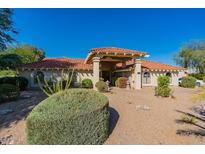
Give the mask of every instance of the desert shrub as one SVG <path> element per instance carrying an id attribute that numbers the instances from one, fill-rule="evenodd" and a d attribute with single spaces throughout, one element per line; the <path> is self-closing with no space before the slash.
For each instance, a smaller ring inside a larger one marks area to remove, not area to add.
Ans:
<path id="1" fill-rule="evenodd" d="M 11 84 L 16 86 L 20 88 L 20 90 L 25 90 L 27 88 L 28 84 L 28 80 L 24 77 L 2 77 L 4 78 L 0 78 L 0 84 Z"/>
<path id="2" fill-rule="evenodd" d="M 159 76 L 157 80 L 157 84 L 158 84 L 156 88 L 155 89 L 155 94 L 156 96 L 169 97 L 171 93 L 171 89 L 169 87 L 170 81 L 170 77 L 166 76 Z"/>
<path id="3" fill-rule="evenodd" d="M 169 97 L 171 92 L 171 89 L 168 87 L 155 87 L 155 94 L 156 96 Z"/>
<path id="4" fill-rule="evenodd" d="M 82 88 L 93 88 L 93 84 L 91 79 L 83 79 L 82 82 Z"/>
<path id="5" fill-rule="evenodd" d="M 119 77 L 119 79 L 118 77 L 116 81 L 115 84 L 116 82 L 116 87 L 122 88 L 126 88 L 127 83 L 128 79 L 125 77 Z"/>
<path id="6" fill-rule="evenodd" d="M 85 144 L 103 144 L 108 136 L 109 118 L 108 105 L 108 101 L 107 97 L 100 93 L 96 91 L 89 89 L 70 89 L 55 94 L 43 101 L 33 109 L 33 110 L 29 115 L 26 121 L 27 131 L 27 140 L 29 144 Z"/>
<path id="7" fill-rule="evenodd" d="M 181 87 L 188 88 L 194 88 L 196 83 L 196 79 L 195 78 L 190 76 L 185 76 L 187 77 L 183 77 L 181 81 L 181 85 L 180 83 Z"/>
<path id="8" fill-rule="evenodd" d="M 189 76 L 193 77 L 199 80 L 203 80 L 203 78 L 205 75 L 204 73 L 191 73 L 193 74 L 189 74 Z"/>
<path id="9" fill-rule="evenodd" d="M 0 84 L 0 103 L 2 102 L 15 100 L 19 98 L 18 97 L 20 96 L 20 91 L 18 87 L 14 85 L 10 84 Z"/>
<path id="10" fill-rule="evenodd" d="M 195 117 L 187 115 L 188 114 L 184 114 L 183 116 L 182 114 L 181 120 L 186 123 L 195 124 L 197 123 L 197 119 Z"/>
<path id="11" fill-rule="evenodd" d="M 98 81 L 95 86 L 97 87 L 98 91 L 103 92 L 104 92 L 108 91 L 108 87 L 106 83 L 107 82 L 102 81 Z"/>

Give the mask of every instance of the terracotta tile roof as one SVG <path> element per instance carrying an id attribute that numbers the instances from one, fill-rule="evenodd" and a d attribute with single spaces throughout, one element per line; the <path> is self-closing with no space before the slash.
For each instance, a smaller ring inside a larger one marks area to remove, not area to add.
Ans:
<path id="1" fill-rule="evenodd" d="M 92 65 L 90 64 L 84 64 L 84 59 L 72 58 L 46 58 L 41 61 L 21 65 L 20 68 L 25 69 L 44 69 L 63 68 L 73 68 L 77 70 L 92 70 Z M 164 64 L 161 63 L 144 60 L 142 60 L 141 63 L 142 63 L 142 67 L 147 69 L 154 70 L 185 70 L 185 69 L 181 67 Z M 133 66 L 134 62 L 133 60 L 126 62 L 126 68 L 131 67 Z M 122 68 L 122 66 L 121 64 L 117 64 L 117 68 Z"/>
<path id="2" fill-rule="evenodd" d="M 132 56 L 142 57 L 148 54 L 146 52 L 142 52 L 140 51 L 127 49 L 114 47 L 105 47 L 103 48 L 93 48 L 90 50 L 88 55 L 85 61 L 85 63 L 90 63 L 92 62 L 92 58 L 97 54 L 115 54 L 116 56 L 118 55 L 122 55 L 126 54 L 127 57 L 134 57 Z"/>
<path id="3" fill-rule="evenodd" d="M 146 60 L 141 60 L 142 69 L 143 68 L 145 68 L 151 70 L 184 70 L 186 69 L 178 66 L 174 66 L 170 65 L 157 62 L 150 61 Z M 131 61 L 127 61 L 126 64 L 126 68 L 131 67 L 134 65 L 134 61 L 132 59 Z M 118 68 L 122 68 L 122 64 L 118 64 L 117 66 Z"/>
<path id="4" fill-rule="evenodd" d="M 21 65 L 20 68 L 25 69 L 44 69 L 61 68 L 73 68 L 77 70 L 88 70 L 92 69 L 91 65 L 89 64 L 84 64 L 84 59 L 72 58 L 46 58 L 42 60 L 42 61 L 30 63 Z"/>
<path id="5" fill-rule="evenodd" d="M 101 52 L 106 53 L 108 52 L 109 53 L 132 53 L 136 54 L 137 52 L 137 54 L 146 55 L 147 53 L 146 52 L 142 52 L 140 51 L 127 49 L 114 47 L 106 47 L 102 48 L 93 48 L 89 51 L 95 53 L 99 52 L 103 53 Z"/>
<path id="6" fill-rule="evenodd" d="M 158 69 L 163 70 L 185 70 L 185 68 L 177 66 L 174 66 L 170 65 L 157 62 L 148 61 L 146 60 L 142 60 L 142 67 L 149 69 L 160 70 Z"/>

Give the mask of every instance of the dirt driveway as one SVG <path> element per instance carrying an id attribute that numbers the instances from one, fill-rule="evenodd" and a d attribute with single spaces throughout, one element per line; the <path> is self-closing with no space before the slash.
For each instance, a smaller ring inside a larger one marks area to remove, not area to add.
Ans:
<path id="1" fill-rule="evenodd" d="M 106 144 L 205 144 L 205 128 L 200 128 L 199 126 L 195 126 L 188 124 L 176 122 L 180 120 L 182 115 L 179 111 L 187 112 L 191 113 L 191 109 L 195 104 L 190 99 L 190 97 L 195 90 L 191 89 L 186 89 L 178 87 L 174 87 L 174 93 L 175 99 L 169 98 L 159 98 L 154 96 L 154 89 L 149 87 L 138 90 L 113 89 L 113 94 L 106 94 L 109 98 L 112 109 L 114 114 L 114 118 L 112 118 L 113 123 L 116 123 L 116 126 L 111 126 L 115 128 L 106 142 Z"/>

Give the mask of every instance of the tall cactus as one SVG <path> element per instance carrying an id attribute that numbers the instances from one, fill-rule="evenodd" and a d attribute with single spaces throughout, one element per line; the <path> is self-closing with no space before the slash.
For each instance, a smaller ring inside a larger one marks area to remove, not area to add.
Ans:
<path id="1" fill-rule="evenodd" d="M 64 88 L 63 83 L 64 80 L 65 82 L 64 78 L 65 80 L 64 74 L 64 70 L 61 71 L 61 77 L 60 81 L 56 80 L 58 81 L 52 83 L 52 85 L 49 85 L 48 81 L 44 78 L 43 82 L 43 84 L 40 80 L 38 75 L 37 78 L 38 84 L 41 90 L 48 96 L 54 95 L 53 94 L 64 90 L 69 89 L 72 81 L 74 70 L 73 68 L 71 72 L 69 70 L 67 74 L 68 74 L 66 81 L 66 84 Z"/>

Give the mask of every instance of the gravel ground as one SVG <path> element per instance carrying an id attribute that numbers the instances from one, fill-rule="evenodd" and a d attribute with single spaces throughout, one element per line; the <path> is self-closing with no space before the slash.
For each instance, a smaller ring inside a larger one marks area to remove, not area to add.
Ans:
<path id="1" fill-rule="evenodd" d="M 199 104 L 193 104 L 190 99 L 191 94 L 197 90 L 174 87 L 174 94 L 175 98 L 165 98 L 155 97 L 153 88 L 146 87 L 141 90 L 130 90 L 114 88 L 111 93 L 106 93 L 110 101 L 111 122 L 110 125 L 110 136 L 104 144 L 205 144 L 205 128 L 201 128 L 200 125 L 204 125 L 205 123 L 199 123 L 199 126 L 195 126 L 188 124 L 178 122 L 181 118 L 181 111 L 198 114 L 200 116 L 198 113 L 202 113 L 203 106 Z M 25 119 L 29 112 L 42 100 L 47 97 L 39 91 L 28 91 L 22 93 L 21 97 L 18 101 L 5 103 L 0 105 L 0 144 L 26 144 Z M 194 105 L 198 108 L 193 108 Z M 5 115 L 4 111 L 8 112 Z"/>
<path id="2" fill-rule="evenodd" d="M 113 89 L 113 93 L 108 93 L 106 94 L 109 98 L 111 108 L 116 112 L 112 115 L 112 119 L 116 124 L 113 129 L 111 134 L 109 138 L 105 144 L 205 144 L 205 128 L 201 127 L 200 126 L 205 126 L 205 122 L 200 124 L 199 126 L 183 123 L 179 121 L 182 115 L 181 111 L 184 112 L 195 113 L 191 110 L 193 106 L 198 105 L 193 103 L 190 98 L 192 94 L 197 90 L 195 89 L 186 89 L 178 87 L 173 87 L 174 91 L 174 98 L 162 98 L 154 96 L 154 88 L 148 87 L 139 90 L 127 90 L 115 88 Z"/>
<path id="3" fill-rule="evenodd" d="M 0 144 L 26 144 L 25 122 L 25 119 L 30 111 L 42 100 L 46 98 L 46 96 L 40 91 L 35 90 L 37 91 L 26 91 L 22 92 L 19 100 L 10 102 L 7 102 L 0 105 Z"/>

